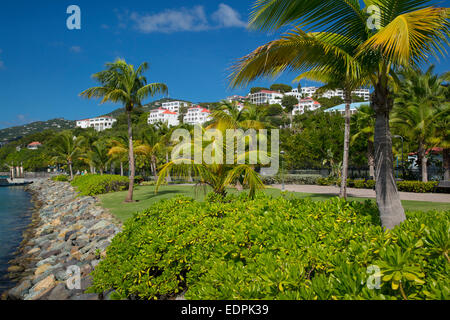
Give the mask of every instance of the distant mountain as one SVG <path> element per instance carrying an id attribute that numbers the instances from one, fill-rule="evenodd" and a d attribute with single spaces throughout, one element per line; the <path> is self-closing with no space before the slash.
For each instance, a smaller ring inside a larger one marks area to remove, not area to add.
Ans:
<path id="1" fill-rule="evenodd" d="M 143 105 L 143 108 L 145 112 L 149 112 L 150 110 L 155 109 L 161 107 L 162 103 L 166 102 L 175 101 L 181 101 L 189 103 L 193 103 L 191 102 L 186 100 L 180 99 L 167 98 L 163 98 L 149 103 L 145 105 Z M 103 116 L 107 116 L 116 117 L 123 113 L 124 112 L 124 108 L 119 108 L 107 114 L 101 115 Z"/>
<path id="2" fill-rule="evenodd" d="M 52 119 L 53 120 L 33 122 L 29 124 L 7 128 L 0 130 L 0 141 L 11 141 L 24 136 L 35 133 L 50 129 L 58 131 L 75 128 L 76 122 L 71 120 L 66 120 L 62 118 Z"/>

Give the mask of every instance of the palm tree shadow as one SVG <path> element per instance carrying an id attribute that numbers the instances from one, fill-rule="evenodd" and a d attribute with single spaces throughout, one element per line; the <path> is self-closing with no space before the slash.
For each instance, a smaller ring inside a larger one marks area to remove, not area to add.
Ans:
<path id="1" fill-rule="evenodd" d="M 141 201 L 148 200 L 153 198 L 168 194 L 183 194 L 186 192 L 182 192 L 175 190 L 160 190 L 162 191 L 158 191 L 158 193 L 156 193 L 153 191 L 147 194 L 145 194 L 147 195 L 140 200 Z"/>

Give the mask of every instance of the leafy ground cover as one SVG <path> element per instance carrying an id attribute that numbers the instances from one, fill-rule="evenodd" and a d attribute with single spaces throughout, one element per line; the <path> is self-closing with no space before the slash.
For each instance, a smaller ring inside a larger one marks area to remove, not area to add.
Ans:
<path id="1" fill-rule="evenodd" d="M 156 299 L 169 298 L 184 292 L 187 299 L 422 299 L 450 299 L 448 247 L 450 243 L 450 211 L 408 212 L 406 221 L 390 232 L 381 229 L 377 208 L 372 201 L 348 202 L 335 198 L 325 201 L 317 201 L 260 195 L 254 200 L 249 200 L 245 194 L 229 196 L 225 202 L 198 201 L 185 197 L 179 197 L 159 202 L 129 219 L 124 225 L 123 232 L 116 236 L 107 250 L 107 257 L 95 268 L 92 291 L 101 292 L 115 289 L 114 298 Z"/>

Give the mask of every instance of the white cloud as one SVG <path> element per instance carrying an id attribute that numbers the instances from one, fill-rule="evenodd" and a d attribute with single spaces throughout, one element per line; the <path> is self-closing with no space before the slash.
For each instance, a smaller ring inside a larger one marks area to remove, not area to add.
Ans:
<path id="1" fill-rule="evenodd" d="M 70 52 L 76 53 L 80 53 L 82 51 L 81 47 L 77 46 L 73 46 L 69 48 Z"/>
<path id="2" fill-rule="evenodd" d="M 197 6 L 191 9 L 182 8 L 178 10 L 166 10 L 160 13 L 147 15 L 142 16 L 136 13 L 132 13 L 130 17 L 132 21 L 134 21 L 138 30 L 145 33 L 159 32 L 164 33 L 169 33 L 183 31 L 202 31 L 209 28 L 207 19 L 204 10 L 203 6 Z"/>
<path id="3" fill-rule="evenodd" d="M 226 27 L 246 27 L 247 23 L 241 20 L 240 14 L 235 10 L 229 6 L 225 4 L 221 3 L 219 6 L 218 10 L 212 14 L 212 19 L 218 22 L 219 26 Z"/>
<path id="4" fill-rule="evenodd" d="M 238 27 L 246 27 L 246 23 L 241 20 L 239 13 L 229 6 L 221 3 L 218 9 L 209 17 L 216 23 L 212 24 L 209 22 L 203 6 L 196 6 L 192 8 L 169 9 L 156 14 L 139 14 L 135 12 L 130 14 L 129 18 L 134 24 L 135 28 L 144 33 L 169 33 L 185 31 L 202 31 L 221 28 Z M 118 15 L 119 23 L 119 27 L 123 28 L 128 19 L 125 18 L 123 14 Z"/>

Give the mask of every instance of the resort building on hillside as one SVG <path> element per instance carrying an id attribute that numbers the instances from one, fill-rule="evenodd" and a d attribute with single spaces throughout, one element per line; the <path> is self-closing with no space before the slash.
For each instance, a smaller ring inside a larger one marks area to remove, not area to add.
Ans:
<path id="1" fill-rule="evenodd" d="M 230 102 L 230 103 L 235 101 L 239 102 L 243 102 L 248 98 L 243 96 L 237 95 L 232 95 L 234 96 L 230 96 L 226 98 L 226 101 Z"/>
<path id="2" fill-rule="evenodd" d="M 167 110 L 163 108 L 157 108 L 159 109 L 151 110 L 148 119 L 148 124 L 165 123 L 169 126 L 177 126 L 179 123 L 178 117 L 178 113 Z"/>
<path id="3" fill-rule="evenodd" d="M 113 125 L 117 120 L 109 116 L 102 116 L 104 117 L 99 117 L 88 119 L 80 120 L 76 121 L 76 126 L 84 129 L 93 127 L 96 131 L 102 131 L 107 129 L 111 129 Z"/>
<path id="4" fill-rule="evenodd" d="M 369 103 L 367 102 L 357 102 L 359 103 L 354 103 L 350 104 L 350 114 L 352 115 L 356 113 L 361 106 L 365 105 L 369 105 Z M 329 109 L 325 110 L 325 112 L 338 112 L 342 115 L 344 116 L 345 114 L 345 104 L 342 104 L 338 105 Z"/>
<path id="5" fill-rule="evenodd" d="M 292 109 L 292 113 L 294 116 L 298 114 L 302 114 L 306 111 L 313 111 L 319 109 L 321 106 L 321 104 L 311 98 L 304 98 L 306 99 L 301 99 L 299 100 L 299 104 L 295 105 L 293 111 Z"/>
<path id="6" fill-rule="evenodd" d="M 199 106 L 197 106 L 189 108 L 183 120 L 184 123 L 194 125 L 201 125 L 206 122 L 210 120 L 211 120 L 210 113 L 211 112 L 207 109 L 203 108 Z"/>
<path id="7" fill-rule="evenodd" d="M 42 144 L 40 142 L 34 141 L 36 142 L 31 142 L 31 143 L 27 145 L 27 149 L 32 150 L 36 150 L 41 147 L 42 147 Z"/>
<path id="8" fill-rule="evenodd" d="M 303 87 L 300 92 L 296 89 L 294 89 L 290 92 L 285 95 L 293 95 L 298 98 L 309 97 L 313 97 L 316 93 L 316 91 L 320 88 L 316 87 Z M 344 100 L 344 91 L 340 89 L 330 90 L 318 95 L 320 97 L 326 98 L 339 97 Z M 370 90 L 368 89 L 360 88 L 353 91 L 352 94 L 362 98 L 366 101 L 370 101 Z"/>
<path id="9" fill-rule="evenodd" d="M 275 91 L 265 90 L 261 90 L 261 91 L 251 94 L 250 95 L 250 102 L 253 104 L 259 105 L 268 104 L 281 104 L 281 101 L 284 95 L 282 93 Z"/>
<path id="10" fill-rule="evenodd" d="M 187 107 L 190 105 L 186 102 L 180 101 L 171 101 L 169 102 L 165 102 L 161 104 L 162 109 L 169 110 L 169 111 L 178 113 L 179 112 L 181 107 Z"/>

